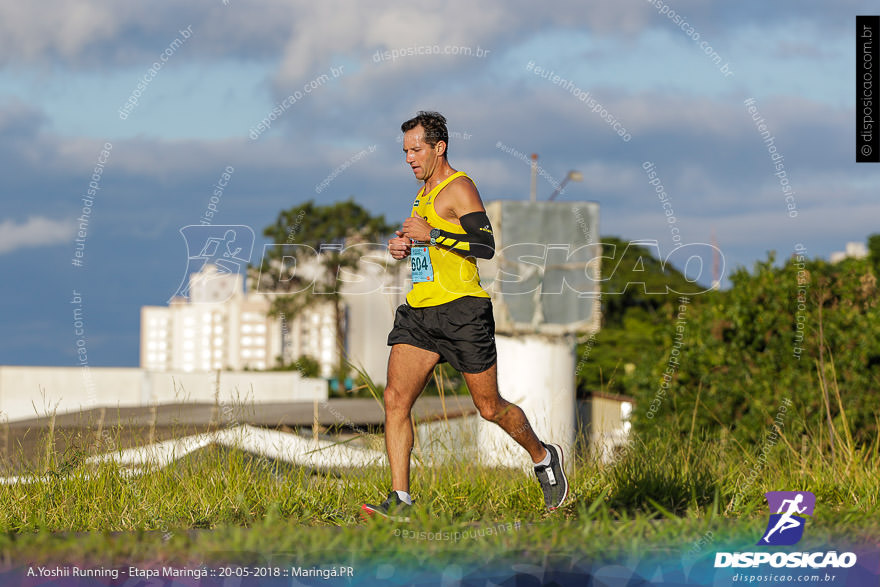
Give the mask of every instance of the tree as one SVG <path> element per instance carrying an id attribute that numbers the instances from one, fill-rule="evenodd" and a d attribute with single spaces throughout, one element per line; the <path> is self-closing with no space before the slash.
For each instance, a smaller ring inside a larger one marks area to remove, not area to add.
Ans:
<path id="1" fill-rule="evenodd" d="M 320 363 L 315 359 L 307 355 L 302 355 L 296 361 L 286 364 L 281 361 L 281 357 L 278 357 L 279 364 L 271 370 L 274 371 L 298 371 L 302 377 L 309 377 L 311 378 L 320 377 Z"/>
<path id="2" fill-rule="evenodd" d="M 651 315 L 656 315 L 657 311 L 680 294 L 693 294 L 704 291 L 706 288 L 688 280 L 677 268 L 655 257 L 646 246 L 627 242 L 613 236 L 602 236 L 601 241 L 603 246 L 601 271 L 602 277 L 603 319 L 606 325 L 622 326 L 627 312 L 636 308 L 641 308 Z"/>
<path id="3" fill-rule="evenodd" d="M 292 319 L 309 307 L 322 303 L 332 304 L 335 314 L 338 360 L 336 374 L 338 393 L 343 391 L 346 372 L 345 357 L 345 310 L 341 292 L 343 281 L 341 273 L 357 271 L 361 257 L 368 253 L 385 249 L 384 241 L 396 228 L 386 223 L 383 216 L 373 216 L 351 199 L 331 205 L 316 205 L 312 200 L 280 212 L 274 224 L 267 226 L 262 233 L 274 243 L 264 257 L 259 268 L 261 282 L 257 285 L 260 291 L 283 292 L 274 298 L 271 311 L 282 313 Z"/>
<path id="4" fill-rule="evenodd" d="M 872 264 L 875 274 L 880 273 L 880 233 L 869 235 L 867 242 L 867 246 L 869 253 L 869 258 Z"/>
<path id="5" fill-rule="evenodd" d="M 603 325 L 601 330 L 579 345 L 576 379 L 579 396 L 597 390 L 623 394 L 632 393 L 633 374 L 628 365 L 648 367 L 658 361 L 664 353 L 667 342 L 666 326 L 680 293 L 691 294 L 706 290 L 704 286 L 688 281 L 676 267 L 662 261 L 646 246 L 627 242 L 612 236 L 602 236 L 601 241 L 603 245 L 601 274 L 602 308 Z M 691 295 L 694 299 L 703 296 Z"/>
<path id="6" fill-rule="evenodd" d="M 689 436 L 692 426 L 695 434 L 731 433 L 740 442 L 760 445 L 774 429 L 774 418 L 780 414 L 787 440 L 799 441 L 802 433 L 827 440 L 833 429 L 844 441 L 850 434 L 855 445 L 875 442 L 877 431 L 877 404 L 880 399 L 880 312 L 876 280 L 866 259 L 848 259 L 836 264 L 795 254 L 777 267 L 773 253 L 766 260 L 757 262 L 751 272 L 741 267 L 730 275 L 731 289 L 695 297 L 687 312 L 684 344 L 677 364 L 670 364 L 672 317 L 667 321 L 665 351 L 648 372 L 642 372 L 633 389 L 638 401 L 633 424 L 641 433 Z M 663 378 L 670 366 L 675 367 L 670 378 Z"/>

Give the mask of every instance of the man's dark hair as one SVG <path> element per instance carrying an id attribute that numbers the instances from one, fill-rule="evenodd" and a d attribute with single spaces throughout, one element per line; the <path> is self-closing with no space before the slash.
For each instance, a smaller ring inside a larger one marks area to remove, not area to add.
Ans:
<path id="1" fill-rule="evenodd" d="M 401 125 L 401 129 L 404 133 L 420 125 L 422 126 L 425 132 L 425 142 L 434 147 L 440 141 L 446 142 L 446 149 L 443 156 L 447 157 L 449 141 L 445 117 L 440 113 L 432 111 L 419 111 L 416 116 L 408 120 Z"/>

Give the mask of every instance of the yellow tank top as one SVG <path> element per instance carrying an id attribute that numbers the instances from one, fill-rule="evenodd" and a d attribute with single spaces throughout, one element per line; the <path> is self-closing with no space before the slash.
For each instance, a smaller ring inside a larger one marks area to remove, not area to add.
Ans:
<path id="1" fill-rule="evenodd" d="M 465 296 L 484 297 L 488 298 L 489 294 L 480 286 L 478 271 L 475 258 L 467 257 L 444 248 L 423 243 L 415 243 L 411 253 L 411 264 L 413 272 L 413 287 L 406 297 L 409 306 L 420 307 L 434 306 L 450 302 Z M 459 177 L 469 177 L 463 172 L 459 171 L 451 175 L 435 187 L 425 197 L 423 185 L 414 202 L 411 214 L 425 219 L 432 227 L 457 234 L 465 234 L 465 229 L 440 217 L 435 210 L 433 204 L 435 198 L 447 184 Z"/>

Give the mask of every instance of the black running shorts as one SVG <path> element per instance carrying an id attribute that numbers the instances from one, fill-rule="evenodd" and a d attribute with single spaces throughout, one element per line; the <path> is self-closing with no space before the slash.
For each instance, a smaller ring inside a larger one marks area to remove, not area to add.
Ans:
<path id="1" fill-rule="evenodd" d="M 490 298 L 466 296 L 438 306 L 414 307 L 405 303 L 397 308 L 393 328 L 388 337 L 388 345 L 407 344 L 435 352 L 440 355 L 440 362 L 447 362 L 460 372 L 469 373 L 481 373 L 496 363 L 495 326 Z"/>

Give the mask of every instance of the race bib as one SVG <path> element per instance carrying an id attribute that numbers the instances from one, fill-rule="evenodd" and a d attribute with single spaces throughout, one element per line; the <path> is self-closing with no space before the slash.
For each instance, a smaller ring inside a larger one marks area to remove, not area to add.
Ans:
<path id="1" fill-rule="evenodd" d="M 411 259 L 412 279 L 413 283 L 433 282 L 433 268 L 431 262 L 428 246 L 412 246 L 411 251 Z"/>

